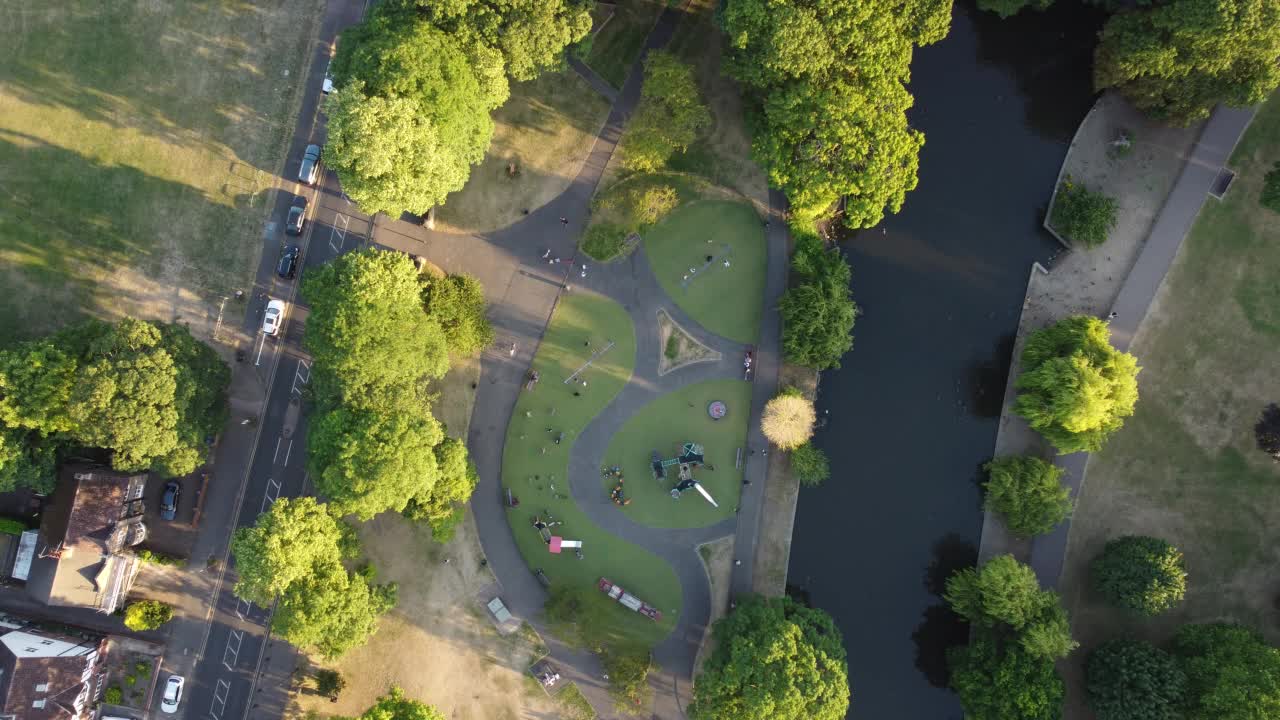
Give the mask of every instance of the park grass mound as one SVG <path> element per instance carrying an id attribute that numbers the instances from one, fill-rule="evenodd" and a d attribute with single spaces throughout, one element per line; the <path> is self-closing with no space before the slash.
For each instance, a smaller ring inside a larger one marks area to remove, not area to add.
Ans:
<path id="1" fill-rule="evenodd" d="M 704 345 L 691 335 L 672 319 L 666 310 L 660 308 L 657 312 L 659 335 L 659 343 L 661 350 L 658 365 L 658 375 L 662 376 L 673 371 L 695 363 L 717 361 L 722 357 L 720 353 Z"/>
<path id="2" fill-rule="evenodd" d="M 644 245 L 650 265 L 664 291 L 686 313 L 708 331 L 739 343 L 754 343 L 758 336 L 762 311 L 766 264 L 766 246 L 763 226 L 753 209 L 745 203 L 719 200 L 705 200 L 681 206 L 645 234 Z"/>
<path id="3" fill-rule="evenodd" d="M 701 177 L 680 173 L 663 172 L 628 175 L 598 192 L 592 201 L 590 221 L 581 241 L 582 251 L 599 262 L 608 262 L 623 258 L 637 246 L 640 238 L 659 220 L 679 206 L 710 197 L 733 197 L 732 192 L 715 186 Z M 674 193 L 674 201 L 656 212 L 651 211 L 646 202 L 650 192 L 655 190 Z"/>
<path id="4" fill-rule="evenodd" d="M 610 533 L 594 524 L 572 499 L 568 478 L 569 453 L 578 435 L 597 414 L 607 406 L 629 381 L 635 363 L 636 341 L 632 323 L 624 307 L 596 294 L 576 292 L 562 296 L 532 365 L 541 378 L 532 390 L 522 390 L 514 410 L 504 446 L 502 483 L 521 503 L 506 513 L 516 542 L 531 569 L 541 568 L 555 586 L 561 584 L 588 590 L 586 601 L 597 604 L 591 615 L 602 619 L 604 626 L 592 630 L 607 643 L 639 644 L 650 648 L 671 632 L 682 606 L 681 587 L 673 570 L 657 556 Z M 625 608 L 593 589 L 601 576 L 611 579 L 664 613 L 659 624 Z M 562 523 L 551 528 L 553 534 L 584 543 L 582 560 L 570 549 L 559 555 L 551 554 L 532 523 L 535 517 Z M 595 355 L 595 361 L 570 384 L 563 382 Z M 614 347 L 601 353 L 611 340 Z"/>
<path id="5" fill-rule="evenodd" d="M 609 102 L 593 90 L 587 82 L 571 71 L 544 74 L 533 81 L 512 84 L 511 98 L 493 114 L 495 129 L 492 141 L 483 161 L 473 168 L 467 183 L 461 190 L 449 195 L 437 212 L 438 227 L 442 230 L 467 234 L 488 232 L 508 226 L 523 218 L 525 210 L 534 211 L 563 193 L 579 172 L 608 113 Z"/>
<path id="6" fill-rule="evenodd" d="M 625 493 L 630 502 L 621 509 L 637 523 L 660 528 L 687 528 L 708 526 L 733 515 L 738 504 L 743 474 L 736 466 L 737 451 L 741 447 L 745 460 L 747 423 L 751 397 L 751 384 L 740 380 L 717 380 L 694 384 L 658 398 L 633 415 L 613 437 L 604 457 L 606 467 L 621 467 Z M 698 443 L 704 447 L 706 465 L 694 470 L 693 476 L 715 499 L 720 507 L 714 507 L 693 489 L 685 491 L 677 501 L 669 494 L 678 480 L 678 467 L 667 467 L 665 480 L 655 480 L 651 471 L 651 455 L 654 450 L 664 459 L 678 456 L 684 442 Z M 726 404 L 729 413 L 721 420 L 712 420 L 707 410 L 710 403 L 717 400 Z M 602 472 L 602 487 L 609 493 L 617 483 Z"/>
<path id="7" fill-rule="evenodd" d="M 250 279 L 263 249 L 263 227 L 303 90 L 317 91 L 320 79 L 304 76 L 323 5 L 315 0 L 246 0 L 236 3 L 146 3 L 64 0 L 52 3 L 4 3 L 0 16 L 8 20 L 0 54 L 0 163 L 4 170 L 0 206 L 0 285 L 7 290 L 0 306 L 0 342 L 42 334 L 80 318 L 129 316 L 188 323 L 199 337 L 212 331 L 218 300 Z"/>

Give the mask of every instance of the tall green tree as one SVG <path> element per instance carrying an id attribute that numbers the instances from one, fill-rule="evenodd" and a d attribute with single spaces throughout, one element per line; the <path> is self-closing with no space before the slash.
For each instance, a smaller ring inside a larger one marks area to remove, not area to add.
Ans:
<path id="1" fill-rule="evenodd" d="M 470 498 L 479 482 L 477 469 L 469 457 L 464 442 L 454 438 L 447 438 L 435 448 L 436 460 L 439 471 L 439 477 L 426 496 L 416 496 L 409 501 L 404 510 L 405 516 L 412 520 L 428 522 L 432 530 L 433 538 L 439 542 L 447 542 L 452 538 L 455 527 L 464 518 L 466 501 Z"/>
<path id="2" fill-rule="evenodd" d="M 647 54 L 644 64 L 644 77 L 639 104 L 626 126 L 619 144 L 622 164 L 629 169 L 640 172 L 652 172 L 663 169 L 674 153 L 686 151 L 696 138 L 699 131 L 710 123 L 712 117 L 701 99 L 692 68 L 667 51 L 654 50 Z"/>
<path id="3" fill-rule="evenodd" d="M 1090 316 L 1073 316 L 1031 334 L 1024 348 L 1021 359 L 1022 372 L 1016 383 L 1019 393 L 1013 409 L 1062 453 L 1099 451 L 1108 437 L 1122 426 L 1125 418 L 1133 414 L 1138 395 L 1136 377 L 1140 369 L 1134 356 L 1116 350 L 1110 343 L 1110 331 L 1105 322 Z"/>
<path id="4" fill-rule="evenodd" d="M 1099 720 L 1180 720 L 1186 688 L 1186 675 L 1172 656 L 1146 642 L 1126 639 L 1116 639 L 1103 644 L 1091 653 L 1086 665 L 1086 679 L 1089 703 Z"/>
<path id="5" fill-rule="evenodd" d="M 1174 650 L 1188 681 L 1185 711 L 1185 720 L 1257 720 L 1280 717 L 1280 650 L 1267 644 L 1257 632 L 1239 625 L 1221 624 L 1186 625 L 1175 635 Z"/>
<path id="6" fill-rule="evenodd" d="M 185 325 L 168 324 L 160 326 L 161 344 L 173 359 L 176 372 L 175 380 L 174 403 L 177 414 L 177 447 L 160 460 L 158 469 L 169 476 L 182 476 L 194 471 L 204 459 L 209 440 L 218 434 L 228 418 L 229 412 L 227 397 L 231 376 L 230 369 L 211 347 L 195 339 Z"/>
<path id="7" fill-rule="evenodd" d="M 440 325 L 444 333 L 449 351 L 463 355 L 471 355 L 493 343 L 494 334 L 491 324 L 486 316 L 486 304 L 483 287 L 475 277 L 464 274 L 455 274 L 439 278 L 430 278 L 423 282 L 422 298 L 427 314 Z"/>
<path id="8" fill-rule="evenodd" d="M 313 496 L 293 499 L 281 498 L 272 504 L 269 510 L 259 515 L 254 525 L 236 530 L 231 539 L 231 550 L 236 560 L 237 578 L 233 592 L 239 597 L 262 606 L 269 606 L 276 596 L 314 574 L 316 567 L 326 567 L 340 562 L 344 556 L 342 548 L 343 534 L 340 524 L 323 504 L 318 504 Z"/>
<path id="9" fill-rule="evenodd" d="M 506 101 L 509 92 L 500 53 L 475 43 L 467 44 L 413 16 L 375 13 L 366 21 L 345 31 L 331 68 L 338 88 L 327 100 L 328 133 L 323 160 L 337 172 L 345 193 L 368 213 L 383 212 L 397 216 L 404 211 L 424 213 L 464 186 L 472 166 L 482 161 L 495 129 L 489 113 Z"/>
<path id="10" fill-rule="evenodd" d="M 989 477 L 984 484 L 986 508 L 1000 514 L 1007 527 L 1016 534 L 1026 537 L 1048 533 L 1070 513 L 1072 506 L 1069 489 L 1059 481 L 1063 470 L 1038 458 L 1027 456 L 1005 456 L 992 460 L 983 467 Z"/>
<path id="11" fill-rule="evenodd" d="M 846 198 L 845 222 L 851 227 L 867 227 L 878 223 L 886 210 L 896 212 L 917 182 L 918 153 L 924 136 L 909 127 L 905 114 L 913 102 L 905 87 L 913 47 L 939 41 L 949 30 L 951 3 L 946 0 L 897 0 L 887 3 L 870 0 L 732 0 L 725 5 L 722 21 L 730 43 L 725 70 L 745 85 L 758 111 L 754 119 L 754 155 L 768 171 L 772 184 L 786 191 L 796 214 L 810 217 L 825 211 L 839 199 Z"/>
<path id="12" fill-rule="evenodd" d="M 815 233 L 806 230 L 796 233 L 796 248 L 791 265 L 798 279 L 784 294 L 779 303 L 779 312 L 783 321 L 782 349 L 787 361 L 817 369 L 838 368 L 840 359 L 853 346 L 852 330 L 856 319 L 857 307 L 850 295 L 851 268 L 840 254 L 828 251 Z"/>
<path id="13" fill-rule="evenodd" d="M 69 412 L 78 363 L 74 348 L 62 348 L 54 336 L 27 342 L 0 353 L 0 423 L 10 428 L 30 430 L 46 435 L 54 433 L 73 431 L 75 425 Z"/>
<path id="14" fill-rule="evenodd" d="M 1079 645 L 1071 637 L 1068 620 L 1056 592 L 1041 589 L 1033 570 L 1008 554 L 994 557 L 978 569 L 968 568 L 960 570 L 947 580 L 944 596 L 955 612 L 977 628 L 993 633 L 997 638 L 1018 644 L 1029 655 L 1052 661 L 1067 655 Z"/>
<path id="15" fill-rule="evenodd" d="M 415 391 L 430 379 L 442 377 L 448 369 L 448 348 L 443 330 L 423 309 L 417 272 L 407 255 L 372 248 L 343 255 L 308 272 L 302 283 L 303 296 L 311 306 L 303 343 L 314 359 L 313 391 L 321 403 L 340 403 L 360 407 L 381 407 L 392 402 L 408 388 Z M 411 401 L 419 405 L 417 395 Z"/>
<path id="16" fill-rule="evenodd" d="M 1060 720 L 1065 693 L 1064 684 L 1056 671 L 1052 660 L 1032 655 L 1015 644 L 1002 644 L 987 633 L 978 633 L 967 645 L 952 648 L 948 653 L 948 663 L 951 669 L 950 685 L 958 695 L 966 720 Z"/>
<path id="17" fill-rule="evenodd" d="M 336 658 L 353 648 L 363 644 L 376 632 L 379 617 L 396 605 L 396 585 L 374 586 L 366 576 L 347 572 L 339 562 L 318 564 L 310 574 L 289 586 L 282 594 L 272 621 L 272 629 L 293 645 L 314 649 L 327 658 Z"/>
<path id="18" fill-rule="evenodd" d="M 1095 54 L 1094 83 L 1097 89 L 1116 88 L 1142 110 L 1163 121 L 1185 125 L 1207 117 L 1215 105 L 1247 106 L 1261 103 L 1280 85 L 1280 6 L 1274 0 L 1169 0 L 1123 10 L 1111 16 L 1102 30 Z"/>
<path id="19" fill-rule="evenodd" d="M 378 699 L 377 703 L 360 716 L 360 720 L 445 720 L 445 716 L 434 707 L 405 697 L 403 691 L 397 687 L 392 687 L 388 694 Z"/>
<path id="20" fill-rule="evenodd" d="M 1166 541 L 1148 536 L 1124 536 L 1108 542 L 1101 553 L 1091 562 L 1090 571 L 1095 588 L 1114 606 L 1151 616 L 1159 614 L 1177 605 L 1185 596 L 1187 575 L 1182 553 Z"/>
<path id="21" fill-rule="evenodd" d="M 480 43 L 499 51 L 511 78 L 520 81 L 531 80 L 544 71 L 558 67 L 566 47 L 581 40 L 591 30 L 590 3 L 573 0 L 386 0 L 380 8 L 381 12 L 399 13 L 406 10 L 415 11 L 433 25 L 449 34 Z"/>
<path id="22" fill-rule="evenodd" d="M 402 511 L 411 498 L 428 496 L 440 476 L 434 449 L 445 437 L 438 422 L 425 409 L 372 410 L 340 406 L 319 414 L 313 419 L 308 438 L 309 462 L 317 489 L 329 499 L 335 511 L 341 514 L 353 514 L 366 521 L 384 511 Z"/>
<path id="23" fill-rule="evenodd" d="M 841 720 L 848 710 L 849 702 L 846 655 L 839 630 L 826 612 L 801 606 L 790 599 L 753 596 L 741 600 L 731 613 L 715 623 L 713 630 L 715 646 L 696 682 L 689 714 L 693 720 L 718 720 L 722 718 L 770 718 L 774 720 Z"/>

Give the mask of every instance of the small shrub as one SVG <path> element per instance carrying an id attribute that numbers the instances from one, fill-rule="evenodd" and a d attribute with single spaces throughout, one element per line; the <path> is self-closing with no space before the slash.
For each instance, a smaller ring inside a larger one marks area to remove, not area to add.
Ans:
<path id="1" fill-rule="evenodd" d="M 315 674 L 316 690 L 321 695 L 333 699 L 337 699 L 342 691 L 346 686 L 346 681 L 342 674 L 336 670 L 326 669 L 320 669 Z"/>
<path id="2" fill-rule="evenodd" d="M 627 231 L 625 227 L 612 222 L 602 222 L 593 225 L 587 229 L 582 242 L 583 252 L 597 261 L 603 262 L 611 260 L 622 255 L 626 248 Z"/>
<path id="3" fill-rule="evenodd" d="M 824 452 L 808 441 L 793 450 L 791 454 L 791 464 L 792 470 L 802 485 L 811 486 L 817 486 L 829 478 L 830 474 L 829 462 Z"/>
<path id="4" fill-rule="evenodd" d="M 678 357 L 679 351 L 679 339 L 674 333 L 669 336 L 664 350 L 664 354 L 667 359 L 673 361 Z"/>
<path id="5" fill-rule="evenodd" d="M 27 524 L 19 520 L 8 518 L 0 518 L 0 534 L 5 534 L 15 536 L 19 536 L 28 529 Z"/>
<path id="6" fill-rule="evenodd" d="M 1273 211 L 1280 213 L 1280 162 L 1277 162 L 1272 170 L 1265 175 L 1263 187 L 1260 198 L 1260 203 L 1265 207 Z"/>
<path id="7" fill-rule="evenodd" d="M 637 189 L 631 193 L 632 212 L 636 220 L 643 226 L 656 224 L 679 205 L 679 196 L 675 188 L 667 185 L 662 185 L 641 190 Z"/>
<path id="8" fill-rule="evenodd" d="M 125 611 L 124 624 L 130 629 L 136 631 L 154 630 L 173 618 L 173 608 L 166 604 L 151 600 L 145 600 L 130 604 Z"/>
<path id="9" fill-rule="evenodd" d="M 126 685 L 131 687 L 137 684 L 137 677 L 132 674 L 127 674 L 124 679 Z"/>
<path id="10" fill-rule="evenodd" d="M 651 666 L 651 654 L 646 650 L 629 650 L 620 651 L 610 647 L 603 655 L 603 664 L 609 679 L 609 691 L 614 701 L 615 709 L 624 714 L 637 714 L 650 703 L 652 691 L 647 679 Z"/>
<path id="11" fill-rule="evenodd" d="M 1010 456 L 995 459 L 984 466 L 989 478 L 984 484 L 987 508 L 1001 515 L 1007 527 L 1018 536 L 1028 537 L 1048 533 L 1069 514 L 1072 508 L 1069 489 L 1059 482 L 1063 470 L 1038 458 Z"/>
<path id="12" fill-rule="evenodd" d="M 109 704 L 120 704 L 123 700 L 123 693 L 122 689 L 116 686 L 112 686 L 107 688 L 104 692 L 103 701 Z"/>
<path id="13" fill-rule="evenodd" d="M 1076 183 L 1068 176 L 1061 183 L 1049 222 L 1067 238 L 1091 248 L 1103 244 L 1116 223 L 1118 203 L 1114 198 L 1090 191 L 1082 185 Z"/>
<path id="14" fill-rule="evenodd" d="M 1182 716 L 1182 705 L 1187 679 L 1177 662 L 1172 656 L 1146 642 L 1118 639 L 1103 644 L 1089 656 L 1086 666 L 1086 679 L 1089 703 L 1098 720 L 1179 720 Z"/>
<path id="15" fill-rule="evenodd" d="M 783 393 L 773 398 L 766 405 L 761 422 L 763 432 L 768 440 L 783 450 L 794 450 L 807 442 L 812 435 L 816 416 L 813 404 L 805 398 Z"/>
<path id="16" fill-rule="evenodd" d="M 134 670 L 138 676 L 145 679 L 150 677 L 151 669 L 151 663 L 144 661 L 139 661 L 135 663 Z"/>
<path id="17" fill-rule="evenodd" d="M 137 552 L 138 559 L 144 562 L 162 566 L 183 567 L 187 560 L 173 556 L 144 549 Z"/>
<path id="18" fill-rule="evenodd" d="M 1146 536 L 1126 536 L 1108 542 L 1101 554 L 1092 562 L 1091 570 L 1095 587 L 1113 606 L 1153 616 L 1172 608 L 1184 598 L 1186 587 L 1186 574 L 1181 553 L 1166 541 Z"/>

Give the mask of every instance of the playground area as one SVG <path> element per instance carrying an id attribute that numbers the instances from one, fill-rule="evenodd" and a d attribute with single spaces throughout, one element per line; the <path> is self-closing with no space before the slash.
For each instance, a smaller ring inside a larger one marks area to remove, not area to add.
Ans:
<path id="1" fill-rule="evenodd" d="M 766 249 L 763 222 L 752 208 L 745 203 L 719 200 L 706 200 L 683 205 L 644 235 L 645 252 L 661 287 L 675 303 L 706 330 L 739 343 L 753 343 L 758 339 L 766 263 Z"/>
<path id="2" fill-rule="evenodd" d="M 602 592 L 590 592 L 588 602 L 601 606 L 599 616 L 609 624 L 602 636 L 652 646 L 670 632 L 681 609 L 681 587 L 672 569 L 657 556 L 610 533 L 592 522 L 571 497 L 568 474 L 570 452 L 575 440 L 590 421 L 614 399 L 631 377 L 637 345 L 631 321 L 623 307 L 599 295 L 577 291 L 561 297 L 512 416 L 504 446 L 502 486 L 508 497 L 507 517 L 517 544 L 532 571 L 540 569 L 550 583 L 592 589 L 601 577 L 610 578 L 662 612 L 658 621 L 629 610 Z"/>
<path id="3" fill-rule="evenodd" d="M 605 467 L 600 470 L 603 491 L 611 493 L 622 487 L 622 511 L 638 523 L 660 528 L 705 527 L 733 515 L 740 495 L 743 475 L 738 463 L 739 447 L 744 457 L 751 385 L 740 380 L 718 380 L 694 384 L 655 400 L 630 418 L 612 439 L 604 457 Z M 698 446 L 697 462 L 679 462 L 687 443 Z M 663 466 L 663 477 L 657 477 L 653 467 L 655 452 Z M 719 419 L 712 418 L 712 403 L 719 403 L 725 414 Z M 682 480 L 695 481 L 702 489 L 688 485 L 679 491 Z M 700 493 L 705 491 L 714 501 L 715 505 Z"/>

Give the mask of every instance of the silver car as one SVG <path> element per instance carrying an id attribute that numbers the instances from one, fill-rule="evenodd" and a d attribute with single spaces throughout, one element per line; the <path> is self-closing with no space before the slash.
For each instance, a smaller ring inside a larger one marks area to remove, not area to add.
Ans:
<path id="1" fill-rule="evenodd" d="M 167 713 L 175 713 L 181 701 L 182 697 L 184 682 L 184 678 L 177 675 L 171 675 L 166 682 L 162 698 L 161 709 Z"/>
<path id="2" fill-rule="evenodd" d="M 265 335 L 270 336 L 277 336 L 284 321 L 286 307 L 283 301 L 276 299 L 271 299 L 267 305 L 264 317 L 262 330 Z"/>
<path id="3" fill-rule="evenodd" d="M 302 162 L 300 166 L 298 177 L 299 181 L 308 185 L 314 185 L 318 175 L 318 170 L 320 159 L 320 146 L 315 144 L 309 144 L 305 150 Z"/>

